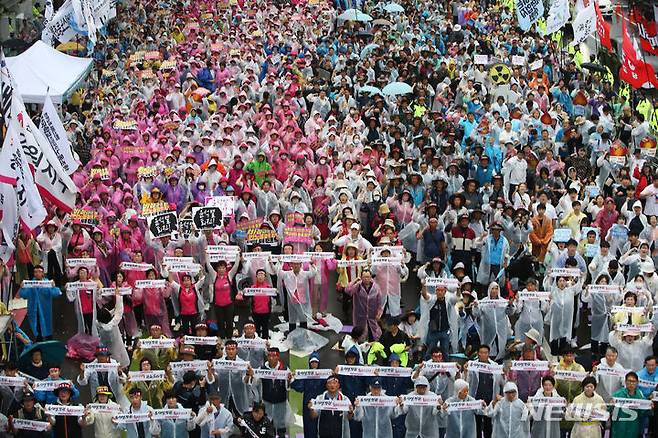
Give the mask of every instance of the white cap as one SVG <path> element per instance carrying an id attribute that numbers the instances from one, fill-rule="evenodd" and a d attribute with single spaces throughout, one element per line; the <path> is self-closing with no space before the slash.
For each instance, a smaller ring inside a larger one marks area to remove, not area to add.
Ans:
<path id="1" fill-rule="evenodd" d="M 517 386 L 514 382 L 508 381 L 509 382 L 505 383 L 503 390 L 504 393 L 513 392 L 518 392 L 518 390 Z"/>
<path id="2" fill-rule="evenodd" d="M 429 386 L 429 382 L 427 378 L 425 376 L 421 376 L 415 380 L 414 385 L 415 386 Z"/>
<path id="3" fill-rule="evenodd" d="M 653 262 L 649 260 L 645 261 L 640 264 L 640 268 L 641 272 L 646 273 L 651 273 L 655 272 L 655 268 Z"/>
<path id="4" fill-rule="evenodd" d="M 360 225 L 357 223 L 353 223 L 350 227 L 350 229 L 360 230 Z"/>

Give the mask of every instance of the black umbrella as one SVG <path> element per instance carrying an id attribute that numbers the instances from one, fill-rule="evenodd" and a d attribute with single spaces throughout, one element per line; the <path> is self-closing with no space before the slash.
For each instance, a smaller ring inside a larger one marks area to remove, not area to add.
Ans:
<path id="1" fill-rule="evenodd" d="M 581 68 L 593 71 L 604 73 L 606 72 L 606 69 L 602 65 L 594 63 L 583 63 L 582 65 L 581 63 Z"/>
<path id="2" fill-rule="evenodd" d="M 0 44 L 3 48 L 13 50 L 21 51 L 26 49 L 29 47 L 29 43 L 23 40 L 15 38 L 11 38 L 4 41 Z"/>

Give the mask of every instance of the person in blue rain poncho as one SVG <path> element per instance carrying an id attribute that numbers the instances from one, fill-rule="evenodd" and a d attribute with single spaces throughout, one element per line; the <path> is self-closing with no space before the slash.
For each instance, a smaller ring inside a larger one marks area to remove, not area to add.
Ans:
<path id="1" fill-rule="evenodd" d="M 312 418 L 308 404 L 310 400 L 315 398 L 324 392 L 325 388 L 325 379 L 320 378 L 312 379 L 295 379 L 293 374 L 293 380 L 291 383 L 291 388 L 303 394 L 303 413 L 304 435 L 305 437 L 314 436 L 317 431 L 317 418 Z M 309 357 L 309 369 L 318 369 L 320 365 L 320 360 L 318 352 L 313 352 Z"/>
<path id="2" fill-rule="evenodd" d="M 52 327 L 52 302 L 53 298 L 61 295 L 61 290 L 55 286 L 51 279 L 51 287 L 21 287 L 20 292 L 20 297 L 26 299 L 28 303 L 28 310 L 27 315 L 31 330 L 37 341 L 52 339 L 53 330 Z M 41 281 L 46 280 L 43 267 L 39 265 L 34 267 L 34 276 L 33 280 Z"/>

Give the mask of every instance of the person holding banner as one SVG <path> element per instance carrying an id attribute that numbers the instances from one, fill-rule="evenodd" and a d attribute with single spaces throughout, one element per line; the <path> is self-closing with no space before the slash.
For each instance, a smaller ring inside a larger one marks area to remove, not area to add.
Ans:
<path id="1" fill-rule="evenodd" d="M 493 425 L 493 436 L 503 438 L 530 438 L 530 417 L 526 406 L 518 397 L 518 391 L 515 382 L 507 382 L 503 388 L 504 398 L 499 395 L 492 402 L 485 411 L 485 415 L 492 417 Z"/>
<path id="2" fill-rule="evenodd" d="M 531 438 L 560 438 L 560 431 L 559 418 L 563 417 L 564 406 L 553 406 L 547 403 L 542 405 L 538 402 L 533 401 L 531 397 L 527 405 L 532 417 L 531 434 Z M 555 388 L 555 379 L 551 376 L 544 376 L 541 381 L 541 387 L 538 388 L 534 396 L 536 398 L 549 398 L 556 401 L 566 401 L 560 397 Z"/>
<path id="3" fill-rule="evenodd" d="M 252 385 L 256 386 L 260 385 L 261 398 L 268 416 L 272 421 L 276 432 L 276 436 L 280 438 L 285 438 L 287 426 L 293 422 L 291 409 L 287 399 L 288 387 L 293 377 L 291 372 L 284 364 L 280 357 L 280 352 L 278 348 L 274 347 L 269 347 L 267 354 L 267 360 L 259 368 L 264 370 L 287 371 L 287 376 L 275 376 L 274 378 L 258 377 L 253 378 Z"/>
<path id="4" fill-rule="evenodd" d="M 450 438 L 469 438 L 480 437 L 476 433 L 476 415 L 484 416 L 484 409 L 486 405 L 485 401 L 480 401 L 481 405 L 478 409 L 473 405 L 478 401 L 469 394 L 469 383 L 462 379 L 457 379 L 454 383 L 454 395 L 444 400 L 441 406 L 440 416 L 447 419 L 445 430 L 450 430 Z M 469 405 L 464 405 L 464 409 L 458 408 L 459 404 L 464 402 L 472 403 Z M 455 405 L 457 408 L 450 408 Z"/>
<path id="5" fill-rule="evenodd" d="M 101 344 L 96 348 L 95 356 L 97 357 L 89 364 L 80 363 L 80 373 L 77 379 L 77 383 L 82 386 L 89 385 L 92 396 L 96 393 L 98 387 L 101 386 L 109 387 L 112 391 L 116 401 L 123 407 L 128 406 L 128 401 L 124 394 L 124 385 L 126 382 L 126 376 L 120 369 L 120 364 L 115 360 L 111 356 L 110 350 L 105 346 Z M 99 368 L 94 364 L 107 364 L 102 366 L 107 368 Z"/>
<path id="6" fill-rule="evenodd" d="M 361 401 L 358 397 L 354 402 L 354 420 L 358 421 L 362 423 L 364 437 L 371 437 L 394 438 L 391 420 L 400 415 L 397 409 L 397 399 L 393 396 L 388 396 L 393 400 L 393 404 L 379 406 L 376 404 L 365 406 L 361 406 Z M 369 384 L 370 390 L 365 397 L 382 398 L 388 397 L 383 390 L 381 380 L 375 379 Z"/>
<path id="7" fill-rule="evenodd" d="M 443 285 L 435 286 L 435 293 L 430 295 L 427 290 L 428 286 L 423 286 L 421 290 L 421 297 L 420 306 L 421 316 L 420 320 L 421 332 L 421 338 L 426 348 L 425 357 L 430 358 L 430 352 L 435 346 L 439 346 L 443 354 L 443 357 L 448 357 L 451 348 L 455 349 L 458 332 L 458 320 L 455 305 L 458 301 L 458 295 L 452 292 L 448 292 L 447 288 Z"/>
<path id="8" fill-rule="evenodd" d="M 149 420 L 142 420 L 134 422 L 125 422 L 117 423 L 116 417 L 112 420 L 120 430 L 125 431 L 127 438 L 151 438 L 159 430 L 155 420 L 152 420 L 153 408 L 144 401 L 143 402 L 141 389 L 134 387 L 129 390 L 130 404 L 125 414 L 149 414 Z"/>
<path id="9" fill-rule="evenodd" d="M 398 317 L 402 313 L 400 304 L 401 300 L 401 282 L 408 276 L 409 272 L 404 259 L 405 253 L 403 250 L 398 261 L 397 257 L 392 257 L 390 249 L 386 247 L 379 252 L 379 257 L 383 258 L 379 264 L 373 264 L 371 271 L 380 290 L 383 295 L 383 312 L 387 313 L 392 317 Z M 387 258 L 392 260 L 387 262 Z"/>
<path id="10" fill-rule="evenodd" d="M 277 274 L 288 296 L 288 314 L 289 332 L 291 332 L 298 326 L 303 328 L 307 328 L 307 320 L 311 318 L 310 287 L 311 281 L 317 273 L 317 268 L 311 258 L 307 271 L 301 269 L 302 262 L 291 262 L 292 270 L 284 270 L 282 265 L 277 267 Z"/>
<path id="11" fill-rule="evenodd" d="M 616 415 L 612 415 L 612 419 L 610 431 L 612 437 L 619 438 L 634 438 L 643 436 L 644 423 L 644 418 L 651 414 L 652 403 L 648 403 L 646 408 L 633 409 L 625 406 L 619 406 L 615 403 L 613 407 L 608 409 Z M 612 394 L 613 402 L 618 399 L 627 400 L 647 400 L 638 388 L 639 377 L 635 372 L 631 371 L 625 375 L 625 386 Z"/>
<path id="12" fill-rule="evenodd" d="M 208 259 L 207 264 L 207 274 L 211 290 L 210 296 L 218 326 L 218 334 L 223 340 L 230 339 L 233 335 L 233 327 L 235 312 L 234 303 L 235 295 L 233 281 L 240 265 L 240 254 L 238 251 L 231 267 L 229 271 L 226 260 L 220 260 L 215 267 Z"/>
<path id="13" fill-rule="evenodd" d="M 567 430 L 571 430 L 571 437 L 578 438 L 601 438 L 603 435 L 601 426 L 602 420 L 599 416 L 595 417 L 594 412 L 606 411 L 606 405 L 602 397 L 595 391 L 597 384 L 594 377 L 588 376 L 581 381 L 582 392 L 572 400 L 565 413 L 565 420 L 576 421 L 572 428 L 569 426 Z M 566 429 L 562 428 L 563 432 Z"/>
<path id="14" fill-rule="evenodd" d="M 47 272 L 49 277 L 54 281 L 57 286 L 61 286 L 63 282 L 64 261 L 63 256 L 63 239 L 59 224 L 52 218 L 42 230 L 36 239 L 41 251 L 41 260 L 43 264 L 43 270 Z M 36 271 L 38 265 L 34 267 Z"/>
<path id="15" fill-rule="evenodd" d="M 250 399 L 249 395 L 251 390 L 253 371 L 247 362 L 237 357 L 238 347 L 237 341 L 230 339 L 224 343 L 224 355 L 221 361 L 229 361 L 234 367 L 225 367 L 219 362 L 216 366 L 214 361 L 209 364 L 207 381 L 211 386 L 216 388 L 221 398 L 231 413 L 237 416 L 241 416 L 249 410 Z"/>
<path id="16" fill-rule="evenodd" d="M 163 347 L 147 348 L 142 348 L 141 344 L 141 340 L 137 340 L 136 345 L 132 354 L 132 363 L 140 363 L 142 357 L 149 357 L 154 369 L 160 370 L 165 369 L 170 361 L 176 358 L 177 352 L 175 345 Z M 162 327 L 158 324 L 152 324 L 149 328 L 149 335 L 144 340 L 162 340 L 164 343 L 171 339 L 163 334 Z"/>
<path id="17" fill-rule="evenodd" d="M 354 279 L 344 291 L 353 298 L 353 314 L 352 316 L 353 324 L 364 327 L 369 341 L 378 340 L 381 335 L 381 328 L 379 324 L 383 311 L 383 300 L 381 292 L 378 286 L 373 280 L 372 273 L 364 268 L 359 279 Z"/>
<path id="18" fill-rule="evenodd" d="M 102 287 L 102 283 L 98 280 L 93 280 L 89 278 L 89 271 L 87 267 L 81 266 L 78 270 L 77 282 L 68 283 L 66 293 L 68 301 L 74 303 L 78 324 L 78 334 L 85 334 L 94 336 L 98 335 L 96 322 L 97 318 L 97 308 L 99 300 L 97 290 Z"/>
<path id="19" fill-rule="evenodd" d="M 52 436 L 52 427 L 42 406 L 36 402 L 34 395 L 31 391 L 25 390 L 22 397 L 22 402 L 21 406 L 14 415 L 8 418 L 7 432 L 12 434 L 16 438 L 48 438 Z M 22 425 L 19 427 L 20 420 L 26 420 L 33 423 L 28 423 L 31 428 L 28 428 Z"/>
<path id="20" fill-rule="evenodd" d="M 340 383 L 337 376 L 333 375 L 326 379 L 325 386 L 326 390 L 318 396 L 308 402 L 311 418 L 318 419 L 318 429 L 313 436 L 319 438 L 351 438 L 350 431 L 349 421 L 353 416 L 353 409 L 351 403 L 347 411 L 329 409 L 325 410 L 316 408 L 314 401 L 328 401 L 345 402 L 349 403 L 349 399 L 340 391 Z"/>
<path id="21" fill-rule="evenodd" d="M 234 417 L 231 412 L 227 409 L 227 405 L 223 404 L 220 394 L 216 392 L 213 392 L 208 395 L 208 400 L 204 406 L 203 405 L 193 420 L 201 429 L 201 438 L 213 438 L 217 437 L 224 438 L 229 438 L 234 431 Z"/>
<path id="22" fill-rule="evenodd" d="M 52 302 L 53 298 L 61 295 L 61 290 L 55 286 L 54 280 L 48 280 L 44 275 L 44 267 L 37 264 L 34 268 L 34 276 L 33 281 L 41 282 L 36 286 L 25 287 L 26 281 L 21 282 L 20 297 L 27 300 L 27 315 L 32 333 L 37 342 L 52 339 Z"/>
<path id="23" fill-rule="evenodd" d="M 94 400 L 95 404 L 99 405 L 98 408 L 88 405 L 85 409 L 84 417 L 85 425 L 94 425 L 94 437 L 120 438 L 120 432 L 112 421 L 113 416 L 121 411 L 121 407 L 115 402 L 111 398 L 113 394 L 107 386 L 98 386 Z"/>
<path id="24" fill-rule="evenodd" d="M 171 285 L 174 309 L 181 316 L 181 322 L 180 333 L 184 335 L 191 335 L 193 329 L 197 322 L 203 319 L 205 305 L 201 291 L 205 281 L 205 276 L 201 274 L 195 284 L 192 283 L 192 277 L 189 273 L 185 273 L 182 277 L 182 285 L 175 281 L 174 272 L 169 272 L 169 281 Z"/>
<path id="25" fill-rule="evenodd" d="M 86 425 L 84 416 L 66 413 L 58 415 L 48 414 L 48 404 L 45 411 L 48 415 L 48 419 L 52 426 L 54 436 L 65 438 L 82 438 L 82 426 Z M 67 382 L 63 382 L 53 391 L 57 398 L 56 402 L 52 406 L 66 406 L 75 407 L 79 406 L 82 409 L 81 405 L 72 402 L 71 384 Z"/>
<path id="26" fill-rule="evenodd" d="M 548 272 L 544 280 L 544 285 L 545 289 L 550 289 L 551 295 L 549 315 L 550 313 L 550 329 L 549 336 L 551 355 L 557 355 L 562 354 L 562 350 L 570 344 L 574 319 L 575 309 L 575 298 L 580 292 L 584 279 L 581 275 L 576 282 L 573 277 L 562 276 L 554 277 Z"/>
<path id="27" fill-rule="evenodd" d="M 295 376 L 295 372 L 293 372 L 293 379 L 290 383 L 291 389 L 302 393 L 302 405 L 304 436 L 307 437 L 316 436 L 318 429 L 318 419 L 312 417 L 309 405 L 310 401 L 323 393 L 325 387 L 325 383 L 324 379 L 317 377 L 300 378 Z M 308 366 L 310 370 L 317 370 L 320 365 L 320 358 L 318 352 L 314 352 L 309 355 Z"/>
<path id="28" fill-rule="evenodd" d="M 147 326 L 159 325 L 166 336 L 171 337 L 172 333 L 169 323 L 169 319 L 165 299 L 169 298 L 171 294 L 171 285 L 168 285 L 164 280 L 160 280 L 156 271 L 151 268 L 146 271 L 146 279 L 144 280 L 147 285 L 146 287 L 135 287 L 133 291 L 133 295 L 137 301 L 142 301 L 144 308 L 144 320 Z"/>
<path id="29" fill-rule="evenodd" d="M 441 436 L 437 424 L 436 417 L 439 413 L 441 398 L 436 394 L 429 390 L 429 383 L 427 377 L 421 376 L 414 381 L 414 390 L 408 396 L 417 396 L 419 403 L 412 403 L 407 399 L 410 397 L 400 397 L 398 406 L 396 408 L 396 414 L 401 415 L 406 414 L 405 425 L 407 438 L 423 437 L 424 438 L 437 438 Z M 427 401 L 422 400 L 427 398 Z"/>
<path id="30" fill-rule="evenodd" d="M 40 390 L 38 389 L 34 391 L 34 396 L 39 403 L 44 406 L 47 404 L 53 404 L 57 402 L 57 395 L 50 389 L 46 389 Z M 59 382 L 64 381 L 61 376 L 61 369 L 59 365 L 51 365 L 48 370 L 49 374 L 45 379 L 41 380 L 43 382 Z M 71 399 L 77 400 L 80 395 L 80 391 L 73 385 L 71 385 Z"/>
<path id="31" fill-rule="evenodd" d="M 500 288 L 497 282 L 491 282 L 488 287 L 487 298 L 475 302 L 473 314 L 477 319 L 480 326 L 480 335 L 482 343 L 490 347 L 491 354 L 495 360 L 501 360 L 505 354 L 507 338 L 511 335 L 509 315 L 514 311 L 512 301 L 506 302 L 500 295 Z"/>

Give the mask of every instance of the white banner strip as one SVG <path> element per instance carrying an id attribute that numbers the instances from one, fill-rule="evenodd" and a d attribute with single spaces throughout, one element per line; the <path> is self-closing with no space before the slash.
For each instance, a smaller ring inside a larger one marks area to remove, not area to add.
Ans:
<path id="1" fill-rule="evenodd" d="M 448 406 L 446 411 L 451 412 L 461 411 L 476 410 L 483 409 L 482 402 L 481 400 L 471 400 L 473 401 L 453 402 L 447 403 Z"/>
<path id="2" fill-rule="evenodd" d="M 478 307 L 482 309 L 493 308 L 504 308 L 508 306 L 509 305 L 509 301 L 504 299 L 492 299 L 486 298 L 482 300 L 481 299 L 478 303 Z"/>
<path id="3" fill-rule="evenodd" d="M 337 267 L 341 268 L 352 267 L 360 267 L 367 266 L 369 262 L 367 261 L 369 260 L 363 260 L 353 259 L 351 260 L 337 260 Z"/>
<path id="4" fill-rule="evenodd" d="M 629 331 L 633 332 L 646 333 L 652 332 L 654 328 L 652 323 L 646 323 L 641 325 L 627 324 L 617 324 L 614 330 L 622 332 Z"/>
<path id="5" fill-rule="evenodd" d="M 438 395 L 426 395 L 410 394 L 402 397 L 403 404 L 407 406 L 438 406 L 439 403 L 442 402 L 442 398 Z"/>
<path id="6" fill-rule="evenodd" d="M 342 365 L 338 365 L 338 375 L 357 376 L 361 376 L 366 377 L 371 376 L 375 376 L 374 369 L 371 367 L 362 366 Z"/>
<path id="7" fill-rule="evenodd" d="M 423 371 L 428 373 L 433 372 L 456 373 L 459 369 L 459 364 L 455 362 L 437 362 L 427 361 L 429 362 L 424 362 Z"/>
<path id="8" fill-rule="evenodd" d="M 20 387 L 24 386 L 24 385 L 26 381 L 25 377 L 19 376 L 14 377 L 8 376 L 0 375 L 0 386 Z"/>
<path id="9" fill-rule="evenodd" d="M 84 414 L 84 406 L 78 405 L 70 405 L 50 404 L 46 404 L 44 409 L 47 414 L 54 416 L 68 416 L 79 417 Z"/>
<path id="10" fill-rule="evenodd" d="M 203 337 L 199 336 L 193 336 L 185 335 L 183 339 L 183 344 L 190 345 L 217 345 L 218 341 L 218 336 L 207 336 Z"/>
<path id="11" fill-rule="evenodd" d="M 581 275 L 581 271 L 577 268 L 552 268 L 550 272 L 550 276 L 553 277 L 580 277 Z"/>
<path id="12" fill-rule="evenodd" d="M 549 371 L 549 361 L 526 361 L 520 360 L 518 361 L 512 361 L 511 370 L 520 371 Z"/>
<path id="13" fill-rule="evenodd" d="M 621 287 L 617 285 L 588 285 L 587 288 L 590 293 L 607 294 L 615 294 L 621 292 Z"/>
<path id="14" fill-rule="evenodd" d="M 613 397 L 613 402 L 615 407 L 630 409 L 636 409 L 651 410 L 653 406 L 653 401 L 649 399 L 641 399 L 621 398 Z"/>
<path id="15" fill-rule="evenodd" d="M 491 374 L 503 374 L 503 369 L 502 365 L 486 363 L 477 361 L 468 361 L 468 370 L 475 372 L 481 372 Z"/>
<path id="16" fill-rule="evenodd" d="M 257 369 L 253 369 L 254 377 L 257 377 L 261 379 L 276 380 L 287 380 L 289 374 L 289 370 L 283 369 L 285 370 L 274 370 L 259 368 L 255 368 Z"/>
<path id="17" fill-rule="evenodd" d="M 24 280 L 22 283 L 22 287 L 25 288 L 49 288 L 54 286 L 54 283 L 50 280 Z"/>
<path id="18" fill-rule="evenodd" d="M 548 291 L 521 291 L 518 295 L 519 301 L 546 301 L 550 299 L 551 293 Z"/>
<path id="19" fill-rule="evenodd" d="M 186 409 L 182 408 L 172 409 L 165 408 L 163 409 L 157 409 L 153 411 L 153 420 L 186 420 L 192 418 L 192 409 Z"/>
<path id="20" fill-rule="evenodd" d="M 113 417 L 114 421 L 119 424 L 131 424 L 150 421 L 149 417 L 150 413 L 146 412 L 144 413 L 136 413 L 118 414 Z"/>
<path id="21" fill-rule="evenodd" d="M 116 371 L 120 365 L 118 362 L 101 363 L 97 362 L 93 362 L 91 363 L 87 363 L 84 365 L 85 371 L 99 371 L 103 372 Z"/>
<path id="22" fill-rule="evenodd" d="M 341 400 L 333 399 L 312 399 L 311 401 L 313 409 L 317 411 L 338 411 L 345 412 L 349 411 L 351 404 L 349 399 L 346 398 Z"/>
<path id="23" fill-rule="evenodd" d="M 66 284 L 66 290 L 69 291 L 92 290 L 96 290 L 98 286 L 96 282 L 89 281 L 85 282 L 82 282 L 79 281 L 75 282 L 70 282 Z"/>
<path id="24" fill-rule="evenodd" d="M 364 407 L 395 407 L 397 404 L 397 397 L 393 396 L 387 396 L 358 396 L 357 399 L 359 402 L 359 406 Z"/>
<path id="25" fill-rule="evenodd" d="M 455 278 L 428 277 L 425 280 L 425 285 L 433 287 L 443 287 L 447 289 L 458 289 L 460 286 L 460 282 Z"/>
<path id="26" fill-rule="evenodd" d="M 103 296 L 114 296 L 116 292 L 117 288 L 108 287 L 110 288 L 101 288 L 100 291 L 100 295 Z M 120 287 L 122 288 L 118 288 L 119 293 L 121 296 L 125 296 L 132 295 L 132 288 L 130 287 Z"/>
<path id="27" fill-rule="evenodd" d="M 86 404 L 88 409 L 95 413 L 110 414 L 117 414 L 121 412 L 121 407 L 117 404 L 95 403 Z"/>
<path id="28" fill-rule="evenodd" d="M 145 280 L 137 280 L 135 283 L 135 287 L 138 288 L 162 288 L 166 287 L 167 283 L 166 280 L 162 279 L 148 280 L 149 279 Z"/>
<path id="29" fill-rule="evenodd" d="M 529 397 L 529 401 L 532 405 L 536 407 L 553 406 L 562 407 L 566 407 L 566 399 L 562 397 L 555 397 L 537 396 Z"/>
<path id="30" fill-rule="evenodd" d="M 329 369 L 299 369 L 294 371 L 294 376 L 295 380 L 301 380 L 320 379 L 325 380 L 333 374 L 333 370 Z"/>
<path id="31" fill-rule="evenodd" d="M 385 377 L 411 377 L 413 369 L 405 367 L 378 367 L 374 369 L 378 376 Z"/>
<path id="32" fill-rule="evenodd" d="M 82 267 L 80 266 L 89 267 L 87 268 L 96 266 L 97 262 L 98 261 L 94 258 L 67 258 L 66 263 L 68 267 Z"/>
<path id="33" fill-rule="evenodd" d="M 185 371 L 189 370 L 194 371 L 203 371 L 207 370 L 208 366 L 208 362 L 204 360 L 191 360 L 193 361 L 188 361 L 170 362 L 169 364 L 171 367 L 172 371 Z"/>
<path id="34" fill-rule="evenodd" d="M 616 313 L 620 312 L 636 314 L 644 314 L 647 310 L 643 307 L 638 307 L 618 306 L 611 306 L 609 312 L 612 313 Z"/>
<path id="35" fill-rule="evenodd" d="M 145 263 L 122 262 L 120 265 L 120 269 L 124 271 L 148 271 L 149 269 L 153 269 L 153 265 Z"/>
<path id="36" fill-rule="evenodd" d="M 246 288 L 242 291 L 243 296 L 277 296 L 279 291 L 275 288 Z"/>
<path id="37" fill-rule="evenodd" d="M 58 380 L 44 380 L 36 381 L 31 384 L 34 391 L 52 391 L 58 387 L 63 384 L 67 384 L 72 385 L 71 380 L 65 380 L 62 379 Z"/>
<path id="38" fill-rule="evenodd" d="M 244 260 L 265 259 L 269 258 L 272 255 L 270 251 L 258 251 L 256 252 L 251 252 L 243 253 L 242 256 Z"/>
<path id="39" fill-rule="evenodd" d="M 335 253 L 331 252 L 319 252 L 315 251 L 313 252 L 308 252 L 304 253 L 307 254 L 312 257 L 310 258 L 317 259 L 334 259 L 335 257 Z"/>
<path id="40" fill-rule="evenodd" d="M 213 366 L 216 370 L 237 371 L 246 371 L 249 366 L 249 362 L 238 360 L 214 359 L 213 362 Z"/>
<path id="41" fill-rule="evenodd" d="M 586 377 L 588 376 L 588 372 L 573 371 L 561 370 L 557 369 L 554 373 L 554 378 L 557 380 L 562 380 L 580 382 Z"/>
<path id="42" fill-rule="evenodd" d="M 26 430 L 40 432 L 44 432 L 50 429 L 50 424 L 46 421 L 39 421 L 22 419 L 18 418 L 14 418 L 12 421 L 13 428 L 19 430 Z"/>
<path id="43" fill-rule="evenodd" d="M 237 338 L 233 339 L 238 343 L 238 348 L 249 349 L 263 349 L 267 348 L 267 341 L 263 339 L 259 338 L 250 339 L 246 338 Z"/>
<path id="44" fill-rule="evenodd" d="M 160 381 L 165 380 L 166 376 L 164 370 L 154 370 L 152 371 L 129 371 L 129 380 L 134 382 L 143 381 Z"/>
<path id="45" fill-rule="evenodd" d="M 175 347 L 176 343 L 175 339 L 165 338 L 157 339 L 147 338 L 145 339 L 140 339 L 138 342 L 140 348 L 145 349 L 171 348 Z"/>

